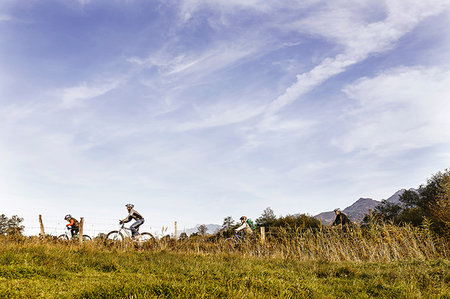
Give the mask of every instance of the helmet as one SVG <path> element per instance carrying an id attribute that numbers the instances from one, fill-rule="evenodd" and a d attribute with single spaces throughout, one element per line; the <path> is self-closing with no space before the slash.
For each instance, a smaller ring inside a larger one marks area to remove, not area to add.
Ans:
<path id="1" fill-rule="evenodd" d="M 245 216 L 241 216 L 240 218 L 241 222 L 243 219 L 243 221 L 247 220 L 247 217 Z"/>
<path id="2" fill-rule="evenodd" d="M 336 208 L 335 210 L 334 208 L 334 212 L 341 212 L 340 208 Z"/>
<path id="3" fill-rule="evenodd" d="M 135 207 L 134 206 L 133 204 L 126 204 L 126 207 L 131 209 Z"/>
<path id="4" fill-rule="evenodd" d="M 69 214 L 67 214 L 64 218 L 64 220 L 67 220 L 72 218 L 73 217 Z"/>

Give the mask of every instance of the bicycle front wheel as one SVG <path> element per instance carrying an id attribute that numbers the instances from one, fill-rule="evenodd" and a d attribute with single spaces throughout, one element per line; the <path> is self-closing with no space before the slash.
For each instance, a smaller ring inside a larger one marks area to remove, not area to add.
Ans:
<path id="1" fill-rule="evenodd" d="M 67 236 L 67 235 L 64 234 L 57 237 L 59 238 L 56 239 L 60 240 L 67 241 L 69 240 Z"/>
<path id="2" fill-rule="evenodd" d="M 111 241 L 116 241 L 120 242 L 124 240 L 124 238 L 121 232 L 117 231 L 112 231 L 108 233 L 106 237 L 106 240 Z"/>

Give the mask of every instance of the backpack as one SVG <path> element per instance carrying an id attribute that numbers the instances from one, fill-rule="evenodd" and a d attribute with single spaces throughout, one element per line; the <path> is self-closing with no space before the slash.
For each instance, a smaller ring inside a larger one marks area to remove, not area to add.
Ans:
<path id="1" fill-rule="evenodd" d="M 246 221 L 248 225 L 249 225 L 252 230 L 255 230 L 256 227 L 255 226 L 251 219 L 247 219 L 247 221 Z"/>
<path id="2" fill-rule="evenodd" d="M 73 221 L 73 227 L 79 227 L 79 221 L 77 219 L 73 218 L 72 217 Z"/>

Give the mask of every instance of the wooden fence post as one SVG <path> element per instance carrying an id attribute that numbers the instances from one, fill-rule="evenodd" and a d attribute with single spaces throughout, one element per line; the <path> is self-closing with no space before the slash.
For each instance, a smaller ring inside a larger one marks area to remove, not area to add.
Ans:
<path id="1" fill-rule="evenodd" d="M 265 229 L 264 227 L 260 227 L 261 235 L 261 244 L 264 244 L 265 242 Z"/>
<path id="2" fill-rule="evenodd" d="M 177 241 L 177 221 L 174 222 L 175 232 L 175 241 Z"/>
<path id="3" fill-rule="evenodd" d="M 40 213 L 39 215 L 40 230 L 40 234 L 38 234 L 42 237 L 45 237 L 44 227 L 42 219 L 42 215 Z"/>
<path id="4" fill-rule="evenodd" d="M 84 221 L 84 217 L 82 217 L 80 218 L 79 229 L 79 242 L 82 243 L 83 243 L 83 231 Z"/>

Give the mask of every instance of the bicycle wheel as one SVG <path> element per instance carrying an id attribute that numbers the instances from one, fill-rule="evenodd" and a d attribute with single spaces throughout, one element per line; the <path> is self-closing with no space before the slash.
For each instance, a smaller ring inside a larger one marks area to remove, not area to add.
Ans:
<path id="1" fill-rule="evenodd" d="M 152 234 L 148 233 L 149 232 L 144 232 L 139 235 L 139 241 L 142 242 L 151 242 L 155 241 L 155 239 Z"/>
<path id="2" fill-rule="evenodd" d="M 120 242 L 124 240 L 124 238 L 121 232 L 117 231 L 112 231 L 108 233 L 105 239 L 108 241 L 118 241 Z"/>
<path id="3" fill-rule="evenodd" d="M 64 234 L 57 237 L 59 238 L 56 239 L 60 240 L 67 241 L 69 240 L 67 236 L 67 235 Z"/>
<path id="4" fill-rule="evenodd" d="M 89 241 L 91 241 L 92 240 L 90 236 L 88 235 L 83 235 L 83 240 L 84 242 Z"/>

